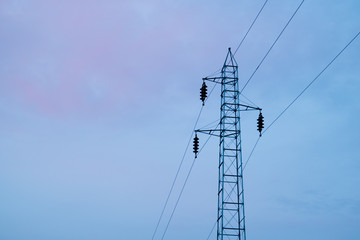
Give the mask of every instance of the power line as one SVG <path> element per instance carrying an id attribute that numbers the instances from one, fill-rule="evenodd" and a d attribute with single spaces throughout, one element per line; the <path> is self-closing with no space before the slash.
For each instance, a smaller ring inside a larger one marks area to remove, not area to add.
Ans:
<path id="1" fill-rule="evenodd" d="M 175 212 L 179 202 L 184 190 L 190 175 L 192 171 L 193 167 L 195 163 L 196 158 L 194 157 L 192 164 L 189 170 L 184 183 L 181 189 L 180 193 L 178 197 L 175 205 L 169 219 L 163 234 L 161 240 L 163 240 L 167 231 L 171 221 Z M 199 154 L 205 146 L 211 137 L 211 135 L 210 135 L 200 150 L 199 149 Z"/>
<path id="2" fill-rule="evenodd" d="M 214 230 L 216 226 L 217 221 L 216 220 L 206 240 L 209 240 L 211 236 L 211 235 Z"/>
<path id="3" fill-rule="evenodd" d="M 333 59 L 329 62 L 315 78 L 304 88 L 290 104 L 274 119 L 264 131 L 263 134 L 282 116 L 298 99 L 319 77 L 327 70 L 330 66 L 351 44 L 360 34 L 360 32 L 358 32 L 346 45 Z"/>
<path id="4" fill-rule="evenodd" d="M 244 165 L 243 170 L 244 171 L 247 165 L 247 164 L 249 161 L 258 143 L 260 139 L 260 138 L 259 136 L 251 151 Z M 262 134 L 264 134 L 263 132 Z"/>
<path id="5" fill-rule="evenodd" d="M 360 32 L 358 32 L 346 45 L 320 72 L 310 83 L 306 86 L 282 112 L 275 118 L 263 132 L 262 135 L 264 135 L 267 130 L 287 111 L 300 97 L 322 74 L 327 70 L 330 66 L 351 44 L 360 34 Z M 260 139 L 260 137 L 259 137 L 256 142 L 246 162 L 245 161 L 244 170 L 253 153 Z"/>
<path id="6" fill-rule="evenodd" d="M 178 205 L 180 199 L 182 195 L 184 189 L 186 185 L 192 170 L 196 159 L 194 156 L 194 159 L 187 175 L 184 183 L 181 190 L 175 205 L 171 214 L 168 222 L 165 229 L 163 234 L 161 240 L 163 240 L 167 231 L 174 214 L 174 212 L 175 212 Z"/>
<path id="7" fill-rule="evenodd" d="M 302 1 L 297 8 L 288 21 L 282 30 L 273 43 L 267 52 L 258 65 L 255 69 L 254 71 L 241 90 L 240 93 L 241 94 L 253 77 L 258 70 L 259 68 L 267 57 L 273 48 L 284 32 L 299 10 L 303 4 L 305 0 L 302 0 Z"/>
<path id="8" fill-rule="evenodd" d="M 204 105 L 202 105 L 199 113 L 196 120 L 189 139 L 186 146 L 185 150 L 182 157 L 178 168 L 174 179 L 172 185 L 168 194 L 164 205 L 157 223 L 156 227 L 152 236 L 152 240 L 154 240 L 155 236 L 159 226 L 164 214 L 166 208 L 168 204 L 169 200 L 174 188 L 176 182 L 180 171 L 182 166 L 187 152 L 193 136 L 193 134 L 199 121 Z M 206 102 L 209 98 L 214 90 L 216 85 L 215 84 L 209 93 L 208 98 L 204 101 Z M 189 177 L 191 170 L 191 169 L 190 168 L 188 175 Z M 201 151 L 203 147 L 202 147 L 199 152 Z"/>
<path id="9" fill-rule="evenodd" d="M 282 112 L 275 118 L 263 132 L 262 135 L 264 135 L 267 130 L 287 111 L 300 97 L 322 74 L 327 70 L 330 66 L 352 43 L 352 42 L 356 40 L 356 39 L 360 34 L 360 32 L 358 32 L 346 45 L 320 72 L 310 83 L 306 86 Z M 260 137 L 259 137 L 254 145 L 252 150 L 244 166 L 244 170 L 249 161 L 260 139 Z"/>
<path id="10" fill-rule="evenodd" d="M 268 1 L 269 0 L 266 0 L 259 11 L 252 23 L 248 29 L 246 33 L 242 39 L 240 43 L 236 49 L 233 55 L 235 56 L 240 47 L 246 38 L 250 31 L 260 15 Z"/>
<path id="11" fill-rule="evenodd" d="M 155 236 L 160 223 L 162 219 L 163 215 L 168 203 L 170 197 L 174 187 L 179 174 L 180 170 L 182 166 L 188 149 L 192 139 L 193 135 L 193 133 L 197 125 L 201 115 L 203 108 L 203 106 L 201 106 L 201 108 L 196 120 L 193 130 L 188 141 L 184 152 L 181 160 L 171 187 L 166 199 L 166 200 L 159 218 L 155 229 L 153 234 L 152 239 L 153 240 Z"/>

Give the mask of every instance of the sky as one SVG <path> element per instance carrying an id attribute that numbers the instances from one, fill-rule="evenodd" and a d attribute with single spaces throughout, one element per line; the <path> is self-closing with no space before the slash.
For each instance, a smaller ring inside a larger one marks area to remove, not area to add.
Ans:
<path id="1" fill-rule="evenodd" d="M 0 240 L 79 240 L 138 240 L 151 239 L 201 106 L 199 95 L 202 79 L 221 67 L 229 47 L 236 48 L 264 1 L 231 0 L 227 1 L 201 0 L 106 0 L 77 0 L 69 1 L 47 0 L 0 0 Z M 358 240 L 360 235 L 360 151 L 358 138 L 360 110 L 360 39 L 356 39 L 346 50 L 271 128 L 262 137 L 244 172 L 245 206 L 247 238 L 253 240 L 341 239 Z M 243 92 L 245 96 L 262 108 L 266 127 L 360 30 L 360 2 L 356 0 L 306 0 L 299 11 Z M 164 239 L 207 239 L 217 215 L 218 139 L 212 137 L 197 159 L 179 204 Z M 301 1 L 269 0 L 261 15 L 235 56 L 239 66 L 239 84 L 243 86 Z M 190 148 L 184 159 L 184 163 L 155 239 L 160 239 L 193 159 Z M 258 136 L 256 129 L 256 113 L 243 113 L 242 120 L 243 159 L 247 159 Z M 204 108 L 197 128 L 219 119 L 219 89 L 215 88 Z M 201 135 L 200 148 L 208 137 Z M 217 239 L 214 231 L 209 239 Z"/>

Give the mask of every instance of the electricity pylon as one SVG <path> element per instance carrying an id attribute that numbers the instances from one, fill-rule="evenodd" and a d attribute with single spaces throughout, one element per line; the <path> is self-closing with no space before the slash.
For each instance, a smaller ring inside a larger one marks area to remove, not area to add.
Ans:
<path id="1" fill-rule="evenodd" d="M 241 139 L 240 112 L 244 111 L 255 110 L 262 111 L 258 107 L 241 104 L 239 100 L 240 96 L 238 81 L 238 66 L 230 47 L 219 77 L 203 78 L 203 84 L 201 88 L 201 95 L 200 99 L 204 102 L 206 97 L 206 86 L 205 81 L 209 81 L 221 85 L 221 94 L 220 117 L 219 128 L 213 129 L 199 129 L 195 132 L 204 133 L 216 136 L 220 138 L 219 147 L 219 162 L 218 201 L 217 226 L 217 240 L 221 240 L 225 239 L 232 240 L 246 240 L 245 221 L 244 196 L 243 177 L 243 169 Z M 258 125 L 258 129 L 261 133 L 263 126 L 263 120 L 262 116 L 258 119 L 262 124 Z M 194 141 L 194 151 L 197 156 L 198 140 L 196 145 Z"/>

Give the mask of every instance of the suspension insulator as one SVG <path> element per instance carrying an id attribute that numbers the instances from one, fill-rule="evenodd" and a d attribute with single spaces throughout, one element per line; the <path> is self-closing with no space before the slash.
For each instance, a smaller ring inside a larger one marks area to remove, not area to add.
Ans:
<path id="1" fill-rule="evenodd" d="M 206 86 L 205 82 L 203 82 L 202 87 L 200 89 L 200 99 L 203 103 L 203 105 L 204 105 L 206 97 L 207 97 L 207 84 Z"/>
<path id="2" fill-rule="evenodd" d="M 197 136 L 197 134 L 196 134 L 193 141 L 193 152 L 195 153 L 195 157 L 197 157 L 197 155 L 199 148 L 199 138 Z"/>
<path id="3" fill-rule="evenodd" d="M 261 112 L 260 112 L 259 116 L 257 120 L 257 128 L 258 126 L 257 130 L 259 131 L 261 137 L 262 133 L 261 135 L 262 130 L 264 127 L 264 118 Z"/>

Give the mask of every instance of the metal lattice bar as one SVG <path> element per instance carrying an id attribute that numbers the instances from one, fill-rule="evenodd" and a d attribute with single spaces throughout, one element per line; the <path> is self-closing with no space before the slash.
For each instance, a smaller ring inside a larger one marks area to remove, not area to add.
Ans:
<path id="1" fill-rule="evenodd" d="M 221 71 L 221 75 L 217 77 L 203 78 L 203 82 L 208 81 L 221 85 L 221 89 L 220 94 L 221 98 L 219 128 L 213 129 L 199 129 L 195 131 L 219 137 L 218 193 L 217 234 L 217 240 L 246 240 L 245 221 L 244 195 L 241 138 L 240 112 L 244 111 L 261 110 L 259 107 L 240 104 L 240 95 L 238 82 L 238 66 L 234 57 L 230 48 Z M 206 93 L 202 93 L 202 97 L 203 105 Z"/>

